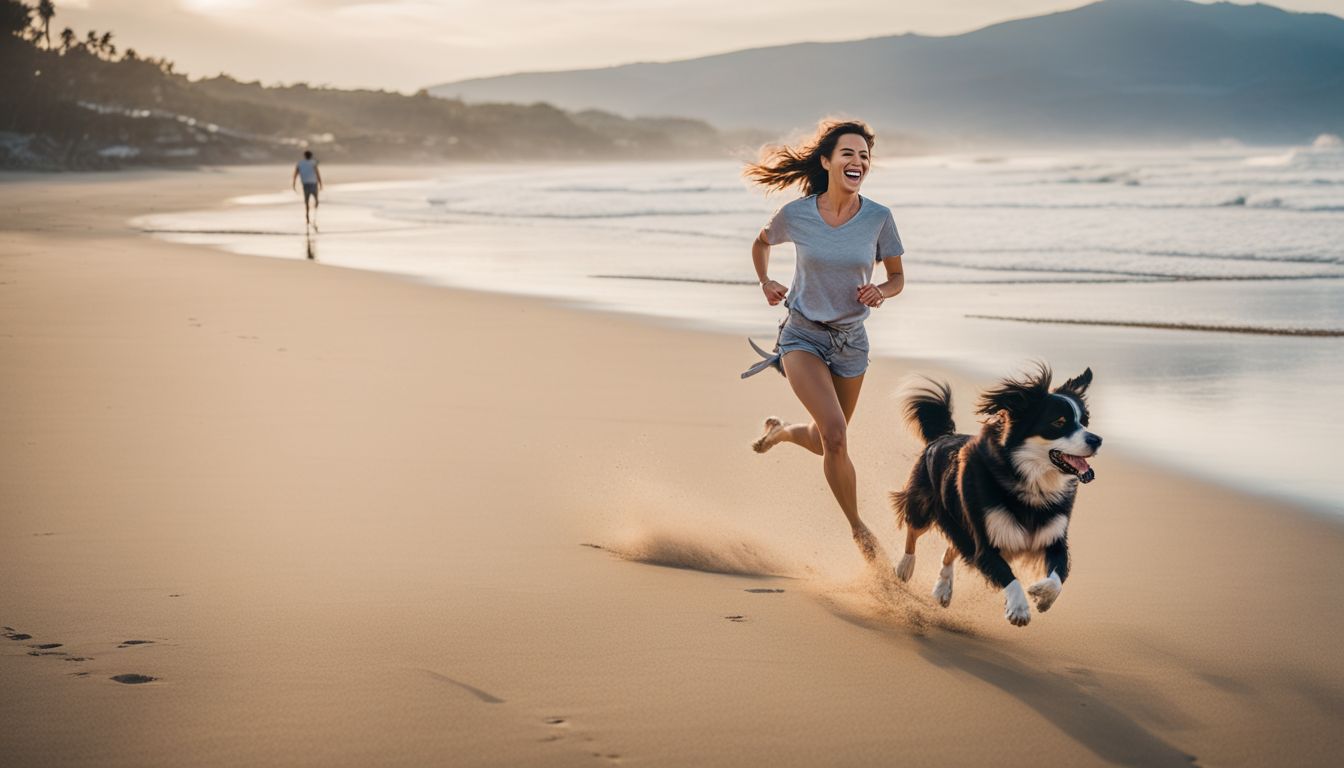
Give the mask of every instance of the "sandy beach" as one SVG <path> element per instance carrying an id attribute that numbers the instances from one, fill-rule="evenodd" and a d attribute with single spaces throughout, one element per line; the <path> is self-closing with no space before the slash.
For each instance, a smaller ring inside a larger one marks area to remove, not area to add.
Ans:
<path id="1" fill-rule="evenodd" d="M 892 588 L 863 567 L 814 457 L 801 451 L 750 452 L 763 416 L 802 417 L 783 379 L 737 379 L 752 355 L 741 338 L 523 297 L 449 290 L 375 273 L 225 253 L 151 239 L 126 225 L 136 215 L 207 208 L 287 181 L 287 168 L 0 177 L 0 661 L 0 762 L 15 765 L 966 765 L 1336 765 L 1343 745 L 1344 533 L 1340 523 L 1275 500 L 1230 491 L 1115 452 L 1097 457 L 1098 480 L 1082 489 L 1070 534 L 1074 571 L 1057 605 L 1023 629 L 1004 622 L 1000 597 L 962 568 L 952 608 L 940 610 L 929 596 L 942 541 L 926 535 L 910 588 Z M 871 367 L 851 434 L 863 515 L 891 553 L 900 546 L 885 494 L 900 484 L 919 447 L 900 423 L 897 385 L 907 374 L 941 372 L 881 358 Z M 345 181 L 413 178 L 414 169 L 344 168 Z M 960 426 L 971 428 L 975 381 L 954 380 Z"/>

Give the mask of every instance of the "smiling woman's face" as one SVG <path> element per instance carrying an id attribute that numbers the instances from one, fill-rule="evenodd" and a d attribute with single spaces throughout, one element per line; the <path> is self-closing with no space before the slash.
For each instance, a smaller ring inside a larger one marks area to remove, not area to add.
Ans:
<path id="1" fill-rule="evenodd" d="M 823 157 L 822 164 L 829 174 L 829 189 L 844 190 L 851 193 L 857 193 L 870 168 L 871 160 L 870 149 L 864 137 L 858 134 L 846 134 L 839 137 L 835 150 L 829 158 Z"/>

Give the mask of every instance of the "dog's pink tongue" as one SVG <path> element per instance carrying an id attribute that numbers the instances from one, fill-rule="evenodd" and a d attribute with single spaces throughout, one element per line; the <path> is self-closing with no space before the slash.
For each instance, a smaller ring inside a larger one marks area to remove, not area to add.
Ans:
<path id="1" fill-rule="evenodd" d="M 1080 475 L 1088 471 L 1090 467 L 1087 461 L 1082 457 L 1066 454 L 1064 454 L 1064 458 Z"/>

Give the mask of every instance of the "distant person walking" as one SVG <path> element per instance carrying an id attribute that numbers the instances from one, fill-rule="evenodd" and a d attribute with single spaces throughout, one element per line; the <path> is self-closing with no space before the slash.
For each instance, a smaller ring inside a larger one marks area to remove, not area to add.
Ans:
<path id="1" fill-rule="evenodd" d="M 310 222 L 309 207 L 309 200 L 312 199 L 312 209 L 315 211 L 319 204 L 318 194 L 323 185 L 317 162 L 314 158 L 312 151 L 305 151 L 304 156 L 296 165 L 292 179 L 292 186 L 296 191 L 298 182 L 302 181 L 305 210 L 305 222 Z"/>
<path id="2" fill-rule="evenodd" d="M 862 121 L 823 121 L 814 137 L 799 148 L 783 146 L 767 148 L 761 162 L 749 165 L 744 175 L 755 184 L 779 191 L 797 184 L 805 195 L 781 207 L 752 243 L 752 259 L 765 300 L 771 307 L 783 302 L 789 311 L 781 325 L 773 355 L 751 345 L 766 359 L 742 374 L 744 378 L 772 366 L 783 373 L 812 420 L 792 425 L 772 416 L 765 420 L 763 433 L 751 447 L 760 454 L 785 441 L 822 456 L 825 477 L 851 527 L 855 542 L 869 562 L 877 560 L 877 541 L 858 515 L 855 468 L 848 452 L 847 426 L 854 412 L 868 364 L 869 342 L 863 322 L 872 310 L 903 291 L 902 245 L 890 210 L 858 193 L 870 169 L 874 135 Z M 795 274 L 790 288 L 768 277 L 770 247 L 793 241 L 797 256 Z M 874 268 L 881 262 L 887 279 L 879 284 L 872 283 Z"/>

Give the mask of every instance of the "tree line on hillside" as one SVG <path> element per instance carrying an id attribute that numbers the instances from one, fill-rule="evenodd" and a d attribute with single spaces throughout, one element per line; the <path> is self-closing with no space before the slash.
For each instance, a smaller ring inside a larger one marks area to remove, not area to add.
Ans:
<path id="1" fill-rule="evenodd" d="M 131 48 L 118 51 L 112 31 L 88 31 L 82 38 L 68 26 L 51 39 L 56 6 L 49 0 L 30 5 L 20 0 L 0 1 L 0 168 L 97 169 L 135 165 L 265 162 L 292 158 L 299 149 L 311 148 L 324 158 L 360 162 L 431 162 L 457 160 L 618 159 L 720 156 L 765 138 L 752 132 L 722 133 L 702 121 L 673 118 L 627 118 L 599 111 L 567 112 L 547 104 L 467 104 L 459 100 L 434 97 L 423 90 L 411 96 L 389 91 L 333 89 L 305 85 L 273 86 L 238 81 L 226 75 L 191 81 L 164 58 L 144 57 Z"/>

